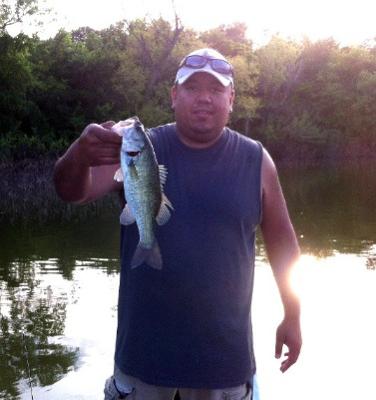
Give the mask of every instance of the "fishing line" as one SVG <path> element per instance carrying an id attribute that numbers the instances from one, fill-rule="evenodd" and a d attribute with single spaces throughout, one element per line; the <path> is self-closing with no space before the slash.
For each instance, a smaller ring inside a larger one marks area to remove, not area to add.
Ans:
<path id="1" fill-rule="evenodd" d="M 30 388 L 31 398 L 33 400 L 34 400 L 33 393 L 33 389 L 31 377 L 31 372 L 28 355 L 29 355 L 26 343 L 24 332 L 22 332 L 23 343 L 25 351 L 26 358 L 26 362 L 28 375 L 28 383 Z"/>

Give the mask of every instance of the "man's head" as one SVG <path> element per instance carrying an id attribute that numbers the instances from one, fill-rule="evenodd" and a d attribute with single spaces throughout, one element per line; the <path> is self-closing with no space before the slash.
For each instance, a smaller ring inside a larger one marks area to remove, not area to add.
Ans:
<path id="1" fill-rule="evenodd" d="M 220 137 L 227 122 L 232 109 L 235 93 L 234 89 L 233 70 L 231 64 L 218 51 L 211 49 L 201 49 L 191 53 L 182 60 L 176 75 L 175 83 L 171 92 L 172 106 L 175 111 L 176 122 L 179 136 L 184 143 L 192 147 L 207 147 L 211 145 Z"/>
<path id="2" fill-rule="evenodd" d="M 185 57 L 181 62 L 175 78 L 175 84 L 182 84 L 194 74 L 200 72 L 205 72 L 215 77 L 223 86 L 234 85 L 233 74 L 233 69 L 231 65 L 222 54 L 215 50 L 208 48 L 204 48 L 192 52 Z"/>

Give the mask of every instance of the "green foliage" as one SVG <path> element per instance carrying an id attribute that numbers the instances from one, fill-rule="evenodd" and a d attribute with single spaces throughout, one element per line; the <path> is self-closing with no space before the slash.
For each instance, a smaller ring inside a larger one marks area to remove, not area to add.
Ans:
<path id="1" fill-rule="evenodd" d="M 361 147 L 366 147 L 370 144 L 375 145 L 376 126 L 372 115 L 375 115 L 375 105 L 371 99 L 375 97 L 374 75 L 376 71 L 376 59 L 372 49 L 364 47 L 341 48 L 331 39 L 320 41 L 313 43 L 306 41 L 300 44 L 287 42 L 279 38 L 273 38 L 270 43 L 256 52 L 260 63 L 260 77 L 258 95 L 263 102 L 259 110 L 260 119 L 256 130 L 269 143 L 274 144 L 290 142 L 307 143 L 330 155 L 333 155 L 333 148 L 337 148 L 337 153 L 349 144 L 356 143 Z"/>
<path id="2" fill-rule="evenodd" d="M 72 137 L 72 134 L 79 132 L 88 121 L 101 120 L 109 116 L 112 110 L 111 99 L 108 95 L 107 83 L 113 70 L 118 64 L 116 55 L 110 58 L 102 46 L 94 45 L 95 41 L 102 45 L 97 33 L 93 31 L 88 33 L 84 40 L 76 40 L 75 31 L 71 34 L 61 30 L 53 39 L 39 43 L 32 56 L 36 76 L 38 81 L 33 90 L 33 96 L 40 112 L 42 119 L 41 124 L 43 128 L 42 135 L 55 137 L 60 136 Z"/>
<path id="3" fill-rule="evenodd" d="M 50 10 L 41 6 L 42 0 L 0 0 L 0 36 L 1 36 L 7 33 L 7 27 L 24 22 L 24 20 L 30 20 L 30 17 L 35 16 L 42 15 L 48 13 Z"/>
<path id="4" fill-rule="evenodd" d="M 201 40 L 209 46 L 216 49 L 220 52 L 228 57 L 244 56 L 247 57 L 251 51 L 252 47 L 252 42 L 246 38 L 246 25 L 243 23 L 235 23 L 228 26 L 222 25 L 216 28 L 201 34 Z"/>
<path id="5" fill-rule="evenodd" d="M 19 127 L 22 123 L 23 118 L 27 116 L 30 100 L 26 94 L 33 83 L 32 68 L 29 58 L 29 54 L 30 40 L 22 34 L 14 38 L 6 34 L 0 37 L 0 132 L 0 137 L 5 133 L 10 131 L 12 128 Z"/>
<path id="6" fill-rule="evenodd" d="M 257 112 L 259 100 L 256 96 L 258 77 L 259 72 L 256 62 L 251 58 L 246 58 L 240 55 L 230 59 L 236 73 L 235 74 L 236 101 L 235 108 L 237 111 L 237 118 L 240 118 L 248 116 L 253 117 Z"/>
<path id="7" fill-rule="evenodd" d="M 0 163 L 10 160 L 14 161 L 31 158 L 42 156 L 48 153 L 57 154 L 64 148 L 68 147 L 69 141 L 64 137 L 53 140 L 35 135 L 33 136 L 29 136 L 21 132 L 11 132 L 0 137 Z"/>
<path id="8" fill-rule="evenodd" d="M 9 26 L 10 21 L 40 12 L 35 0 L 12 2 L 13 6 L 25 7 L 18 11 L 10 6 L 11 2 L 0 0 L 0 160 L 17 159 L 61 150 L 76 137 L 88 123 L 124 119 L 132 115 L 138 115 L 146 126 L 153 126 L 173 120 L 173 114 L 170 107 L 170 88 L 181 59 L 192 50 L 203 47 L 215 47 L 230 60 L 235 70 L 236 100 L 230 124 L 245 134 L 263 140 L 270 146 L 279 146 L 283 143 L 306 143 L 321 149 L 353 143 L 374 145 L 376 132 L 376 102 L 376 54 L 374 45 L 341 48 L 331 39 L 315 42 L 305 41 L 298 43 L 275 36 L 263 47 L 253 50 L 251 41 L 247 38 L 245 24 L 223 25 L 209 31 L 200 33 L 182 27 L 177 17 L 174 24 L 162 19 L 122 21 L 99 32 L 86 26 L 70 32 L 62 30 L 48 40 L 20 35 L 11 38 L 1 26 Z"/>
<path id="9" fill-rule="evenodd" d="M 269 43 L 255 52 L 260 72 L 258 86 L 258 95 L 268 107 L 275 108 L 284 99 L 287 89 L 286 84 L 289 80 L 293 82 L 293 76 L 296 70 L 296 63 L 300 53 L 300 46 L 296 43 L 285 40 L 277 36 L 273 36 Z"/>

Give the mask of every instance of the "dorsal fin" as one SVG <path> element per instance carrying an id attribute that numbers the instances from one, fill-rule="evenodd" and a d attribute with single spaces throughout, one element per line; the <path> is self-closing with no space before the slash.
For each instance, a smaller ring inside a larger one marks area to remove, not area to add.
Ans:
<path id="1" fill-rule="evenodd" d="M 158 165 L 159 171 L 159 175 L 162 188 L 166 181 L 168 172 L 166 167 L 163 165 Z"/>

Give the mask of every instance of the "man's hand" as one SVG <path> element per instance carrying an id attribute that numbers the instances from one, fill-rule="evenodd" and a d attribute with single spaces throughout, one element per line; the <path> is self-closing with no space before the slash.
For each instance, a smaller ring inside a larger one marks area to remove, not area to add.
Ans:
<path id="1" fill-rule="evenodd" d="M 279 359 L 282 354 L 283 344 L 288 348 L 288 352 L 283 355 L 287 357 L 282 362 L 280 368 L 281 372 L 285 372 L 288 368 L 296 362 L 299 356 L 302 344 L 301 332 L 299 318 L 290 318 L 292 319 L 285 318 L 279 326 L 276 333 L 275 357 Z"/>
<path id="2" fill-rule="evenodd" d="M 77 150 L 80 155 L 81 161 L 84 164 L 89 167 L 117 164 L 120 162 L 120 149 L 122 138 L 110 129 L 115 124 L 113 121 L 109 121 L 102 124 L 91 124 L 86 127 L 77 141 Z"/>
<path id="3" fill-rule="evenodd" d="M 119 189 L 119 184 L 113 180 L 116 169 L 119 168 L 120 158 L 120 150 L 122 138 L 111 129 L 115 122 L 110 121 L 100 124 L 91 124 L 86 127 L 79 138 L 73 143 L 62 157 L 56 162 L 54 170 L 54 182 L 57 193 L 63 200 L 81 204 L 95 200 L 111 192 Z"/>

